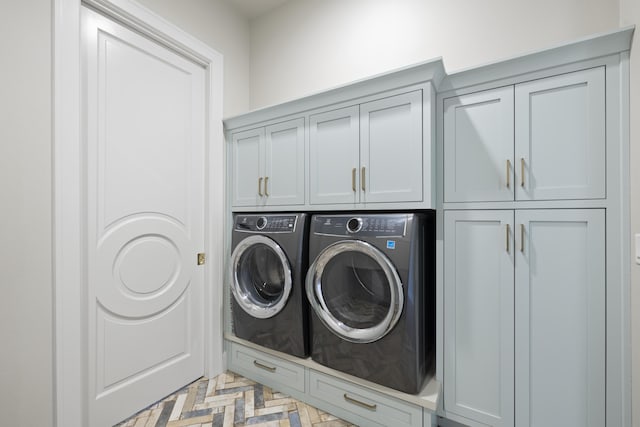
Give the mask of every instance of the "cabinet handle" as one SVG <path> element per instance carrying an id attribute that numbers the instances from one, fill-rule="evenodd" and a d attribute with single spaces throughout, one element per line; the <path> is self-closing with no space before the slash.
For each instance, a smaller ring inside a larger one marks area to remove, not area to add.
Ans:
<path id="1" fill-rule="evenodd" d="M 276 367 L 271 367 L 261 363 L 256 360 L 254 360 L 253 363 L 256 367 L 266 370 L 272 373 L 276 372 Z"/>
<path id="2" fill-rule="evenodd" d="M 350 403 L 355 404 L 364 408 L 368 409 L 372 411 L 376 411 L 377 407 L 377 405 L 375 404 L 371 404 L 355 399 L 351 397 L 346 393 L 344 393 L 343 398 L 344 396 L 344 400 Z"/>
<path id="3" fill-rule="evenodd" d="M 353 192 L 356 192 L 356 168 L 353 168 L 352 171 L 352 188 Z"/>
<path id="4" fill-rule="evenodd" d="M 506 224 L 506 229 L 505 227 L 506 233 L 506 251 L 509 252 L 510 252 L 510 237 L 509 239 L 510 231 L 510 224 Z"/>
<path id="5" fill-rule="evenodd" d="M 263 178 L 261 176 L 258 180 L 258 194 L 261 198 L 263 196 L 261 187 Z"/>
<path id="6" fill-rule="evenodd" d="M 525 159 L 523 158 L 521 158 L 521 187 L 525 188 Z"/>
<path id="7" fill-rule="evenodd" d="M 269 177 L 265 177 L 264 180 L 264 192 L 265 196 L 269 197 L 268 188 L 268 181 Z"/>
<path id="8" fill-rule="evenodd" d="M 524 253 L 524 242 L 525 228 L 524 224 L 520 224 L 520 237 L 521 243 L 520 252 Z"/>
<path id="9" fill-rule="evenodd" d="M 366 174 L 365 167 L 362 167 L 361 170 L 361 187 L 362 191 L 364 191 L 366 190 L 365 185 L 365 180 Z"/>
<path id="10" fill-rule="evenodd" d="M 510 159 L 507 159 L 506 162 L 506 187 L 509 188 L 510 188 L 510 174 L 511 164 Z"/>

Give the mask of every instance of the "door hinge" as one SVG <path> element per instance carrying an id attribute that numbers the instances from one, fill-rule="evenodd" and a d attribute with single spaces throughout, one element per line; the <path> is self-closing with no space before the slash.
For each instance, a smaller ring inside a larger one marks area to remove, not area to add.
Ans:
<path id="1" fill-rule="evenodd" d="M 197 265 L 204 265 L 206 261 L 206 254 L 204 253 L 198 253 L 197 256 Z"/>

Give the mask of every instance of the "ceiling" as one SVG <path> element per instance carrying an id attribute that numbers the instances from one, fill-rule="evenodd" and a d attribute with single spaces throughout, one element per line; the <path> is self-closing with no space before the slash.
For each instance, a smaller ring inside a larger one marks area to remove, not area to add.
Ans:
<path id="1" fill-rule="evenodd" d="M 225 0 L 226 2 L 231 4 L 244 16 L 248 19 L 252 19 L 260 16 L 288 1 L 289 0 Z"/>

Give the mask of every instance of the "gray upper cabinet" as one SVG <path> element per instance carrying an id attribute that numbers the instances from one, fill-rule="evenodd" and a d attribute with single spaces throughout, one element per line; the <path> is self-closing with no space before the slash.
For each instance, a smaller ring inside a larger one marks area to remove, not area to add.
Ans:
<path id="1" fill-rule="evenodd" d="M 360 108 L 360 135 L 361 139 L 360 154 L 362 200 L 366 203 L 385 202 L 408 202 L 423 201 L 423 195 L 422 90 L 362 104 Z"/>
<path id="2" fill-rule="evenodd" d="M 310 160 L 309 170 L 310 192 L 310 204 L 342 204 L 359 202 L 360 175 L 359 170 L 359 129 L 358 125 L 359 111 L 359 106 L 353 106 L 310 116 L 309 124 Z"/>
<path id="3" fill-rule="evenodd" d="M 519 84 L 515 89 L 515 148 L 517 185 L 516 196 L 517 200 L 592 199 L 605 198 L 605 75 L 604 66 Z"/>
<path id="4" fill-rule="evenodd" d="M 232 134 L 232 206 L 237 207 L 273 206 L 288 205 L 304 205 L 304 161 L 305 157 L 304 118 L 299 118 L 277 124 Z"/>
<path id="5" fill-rule="evenodd" d="M 232 206 L 256 206 L 261 202 L 262 196 L 262 185 L 264 173 L 264 147 L 265 131 L 263 127 L 242 132 L 234 133 L 231 138 L 232 144 L 231 151 L 232 149 L 232 177 L 231 181 L 232 189 Z"/>
<path id="6" fill-rule="evenodd" d="M 285 205 L 302 205 L 305 201 L 304 195 L 305 179 L 304 167 L 305 151 L 304 128 L 304 119 L 300 118 L 266 127 L 265 162 L 265 173 L 264 194 L 266 206 Z"/>
<path id="7" fill-rule="evenodd" d="M 604 198 L 606 191 L 605 166 L 605 111 L 604 66 L 522 83 L 512 86 L 444 99 L 444 202 L 475 202 L 494 201 L 591 199 Z"/>
<path id="8" fill-rule="evenodd" d="M 444 100 L 444 149 L 445 165 L 444 170 L 445 202 L 511 201 L 514 197 L 513 143 L 514 125 L 513 85 L 481 92 L 450 98 Z"/>
<path id="9" fill-rule="evenodd" d="M 388 203 L 393 202 L 421 202 L 423 198 L 423 141 L 422 90 L 410 92 L 310 116 L 309 138 L 310 142 L 310 201 L 311 205 L 326 204 Z"/>

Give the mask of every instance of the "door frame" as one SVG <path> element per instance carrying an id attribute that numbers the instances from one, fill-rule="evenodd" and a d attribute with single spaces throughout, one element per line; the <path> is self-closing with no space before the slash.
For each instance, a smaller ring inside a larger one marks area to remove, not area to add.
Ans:
<path id="1" fill-rule="evenodd" d="M 88 6 L 194 61 L 205 68 L 206 91 L 205 96 L 206 113 L 205 222 L 205 246 L 207 253 L 204 287 L 205 303 L 208 308 L 204 311 L 205 333 L 204 352 L 205 366 L 203 375 L 213 376 L 223 371 L 222 302 L 224 225 L 225 153 L 222 122 L 223 58 L 221 54 L 132 0 L 53 0 L 53 106 L 53 248 L 53 366 L 54 426 L 79 427 L 88 425 L 87 314 L 85 283 L 87 274 L 84 238 L 86 234 L 85 219 L 87 211 L 83 178 L 84 168 L 83 158 L 85 151 L 82 143 L 83 113 L 81 106 L 81 35 L 80 5 Z"/>

